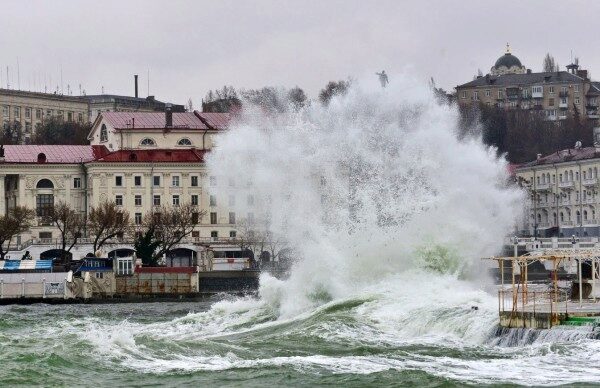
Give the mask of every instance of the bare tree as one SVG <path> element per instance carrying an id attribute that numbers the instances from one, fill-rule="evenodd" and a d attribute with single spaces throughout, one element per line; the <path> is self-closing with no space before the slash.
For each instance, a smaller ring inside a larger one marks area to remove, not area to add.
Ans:
<path id="1" fill-rule="evenodd" d="M 4 260 L 6 254 L 10 249 L 10 244 L 13 237 L 21 233 L 23 233 L 29 230 L 35 218 L 35 211 L 22 206 L 18 206 L 8 210 L 8 214 L 0 217 L 0 259 Z M 4 244 L 7 243 L 6 249 L 4 249 Z"/>
<path id="2" fill-rule="evenodd" d="M 543 61 L 543 71 L 545 72 L 549 72 L 558 71 L 558 64 L 556 63 L 554 58 L 548 53 L 547 53 Z"/>
<path id="3" fill-rule="evenodd" d="M 85 224 L 82 215 L 72 208 L 66 202 L 58 202 L 50 211 L 49 220 L 56 226 L 60 233 L 61 237 L 60 236 L 63 263 L 66 263 L 67 255 L 76 244 L 79 239 L 82 235 L 82 231 Z"/>
<path id="4" fill-rule="evenodd" d="M 181 242 L 185 237 L 189 236 L 205 214 L 205 211 L 199 211 L 197 207 L 190 204 L 185 204 L 178 206 L 162 206 L 154 210 L 154 213 L 147 213 L 143 220 L 142 226 L 143 230 L 139 235 L 146 236 L 148 240 L 148 245 L 154 246 L 152 257 L 142 258 L 150 262 L 156 263 L 163 255 L 171 250 Z"/>
<path id="5" fill-rule="evenodd" d="M 351 84 L 350 80 L 347 81 L 342 80 L 335 82 L 331 81 L 326 85 L 324 89 L 320 90 L 319 97 L 320 102 L 324 105 L 328 105 L 332 98 L 337 95 L 342 95 L 346 94 Z"/>
<path id="6" fill-rule="evenodd" d="M 92 207 L 89 213 L 87 226 L 90 237 L 94 238 L 93 247 L 94 253 L 98 250 L 105 244 L 117 237 L 121 237 L 126 233 L 130 223 L 130 217 L 129 212 L 118 208 L 115 203 L 106 201 L 100 204 L 96 207 Z"/>
<path id="7" fill-rule="evenodd" d="M 194 111 L 192 99 L 190 98 L 189 97 L 187 104 L 187 106 L 186 107 L 188 112 L 192 112 Z"/>

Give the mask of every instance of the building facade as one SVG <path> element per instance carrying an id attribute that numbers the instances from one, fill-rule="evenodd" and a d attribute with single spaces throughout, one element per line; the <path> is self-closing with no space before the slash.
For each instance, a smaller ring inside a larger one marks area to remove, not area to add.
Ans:
<path id="1" fill-rule="evenodd" d="M 35 209 L 37 218 L 30 231 L 19 236 L 17 243 L 35 239 L 49 240 L 59 238 L 59 231 L 47 222 L 45 216 L 54 204 L 64 201 L 86 218 L 92 207 L 108 201 L 129 212 L 133 225 L 140 224 L 145 216 L 158 206 L 178 206 L 188 203 L 197 208 L 199 216 L 203 212 L 205 217 L 199 217 L 191 237 L 207 241 L 237 237 L 236 223 L 242 218 L 252 217 L 252 214 L 241 214 L 239 204 L 253 204 L 249 199 L 240 197 L 235 182 L 226 182 L 208 174 L 204 158 L 213 146 L 218 133 L 227 129 L 230 114 L 192 112 L 178 113 L 107 112 L 99 115 L 90 133 L 91 145 L 82 146 L 62 145 L 8 145 L 3 147 L 3 155 L 0 159 L 0 214 L 4 214 L 16 205 Z M 135 119 L 136 124 L 125 125 Z M 143 140 L 151 139 L 152 143 Z"/>
<path id="2" fill-rule="evenodd" d="M 51 118 L 56 118 L 69 122 L 86 123 L 94 121 L 101 112 L 163 112 L 168 104 L 174 112 L 185 112 L 184 105 L 169 104 L 157 100 L 152 96 L 145 98 L 111 95 L 93 95 L 73 96 L 6 89 L 0 89 L 0 101 L 2 125 L 5 130 L 9 125 L 18 127 L 22 130 L 24 142 L 27 144 L 38 125 L 42 125 Z"/>
<path id="3" fill-rule="evenodd" d="M 506 109 L 518 109 L 541 113 L 548 120 L 554 121 L 567 119 L 568 115 L 574 115 L 591 120 L 596 124 L 599 118 L 598 107 L 600 92 L 600 83 L 591 81 L 588 76 L 587 70 L 581 70 L 577 64 L 572 64 L 567 66 L 568 71 L 544 72 L 535 73 L 521 65 L 520 60 L 508 51 L 496 61 L 489 74 L 478 77 L 472 81 L 456 87 L 458 103 L 462 105 L 474 105 L 479 104 Z"/>
<path id="4" fill-rule="evenodd" d="M 538 155 L 537 160 L 520 166 L 515 170 L 517 180 L 521 186 L 527 190 L 529 197 L 527 207 L 526 228 L 529 235 L 539 237 L 569 237 L 573 236 L 582 237 L 592 236 L 596 237 L 600 236 L 600 181 L 598 175 L 600 168 L 600 147 L 580 147 L 578 143 L 574 148 L 559 151 L 547 156 Z"/>

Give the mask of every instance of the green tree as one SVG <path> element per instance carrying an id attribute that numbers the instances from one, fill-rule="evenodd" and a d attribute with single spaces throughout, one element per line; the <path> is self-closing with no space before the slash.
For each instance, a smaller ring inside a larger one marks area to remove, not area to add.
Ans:
<path id="1" fill-rule="evenodd" d="M 58 145 L 64 144 L 81 145 L 89 144 L 87 137 L 91 128 L 91 124 L 84 124 L 73 122 L 66 122 L 57 117 L 54 117 L 37 126 L 35 133 L 32 138 L 32 143 L 35 144 Z"/>

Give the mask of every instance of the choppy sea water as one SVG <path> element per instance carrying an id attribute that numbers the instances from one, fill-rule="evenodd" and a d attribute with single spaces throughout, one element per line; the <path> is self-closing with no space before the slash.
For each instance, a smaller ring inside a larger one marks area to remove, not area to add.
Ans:
<path id="1" fill-rule="evenodd" d="M 402 306 L 381 302 L 377 295 L 331 302 L 293 319 L 276 319 L 269 307 L 252 298 L 217 302 L 78 305 L 0 306 L 0 380 L 3 386 L 19 384 L 32 385 L 140 386 L 144 385 L 195 386 L 206 385 L 231 386 L 331 385 L 338 386 L 421 386 L 594 384 L 600 382 L 600 346 L 591 328 L 561 329 L 535 333 L 515 330 L 498 335 L 495 323 L 495 313 L 486 302 L 471 294 L 470 304 L 478 304 L 482 309 L 474 310 L 468 305 L 457 304 L 431 310 L 396 311 Z"/>

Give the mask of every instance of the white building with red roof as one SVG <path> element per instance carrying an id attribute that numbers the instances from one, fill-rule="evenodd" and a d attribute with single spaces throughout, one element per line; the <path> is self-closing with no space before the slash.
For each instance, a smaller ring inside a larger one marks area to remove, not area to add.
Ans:
<path id="1" fill-rule="evenodd" d="M 227 129 L 230 121 L 229 114 L 194 112 L 181 113 L 129 112 L 104 112 L 98 116 L 89 135 L 90 145 L 81 146 L 65 145 L 6 145 L 0 152 L 0 215 L 15 206 L 25 206 L 35 210 L 38 217 L 30 231 L 16 238 L 19 248 L 32 250 L 31 244 L 54 241 L 60 237 L 60 232 L 43 218 L 52 206 L 59 202 L 66 202 L 86 217 L 92 207 L 106 201 L 116 202 L 117 206 L 129 212 L 133 223 L 140 223 L 143 217 L 159 205 L 177 205 L 187 203 L 197 206 L 198 212 L 205 212 L 205 216 L 200 218 L 191 238 L 203 242 L 225 238 L 236 236 L 236 214 L 231 201 L 218 200 L 210 187 L 216 180 L 209 176 L 204 163 L 205 154 L 214 146 L 216 134 Z M 74 259 L 91 252 L 75 249 Z M 13 252 L 14 258 L 19 258 L 20 252 Z"/>
<path id="2" fill-rule="evenodd" d="M 214 141 L 214 136 L 228 127 L 231 118 L 229 113 L 175 112 L 168 111 L 164 112 L 105 112 L 100 114 L 94 122 L 88 138 L 91 145 L 103 145 L 112 151 L 126 149 L 171 148 L 191 147 L 206 150 L 212 148 Z"/>

